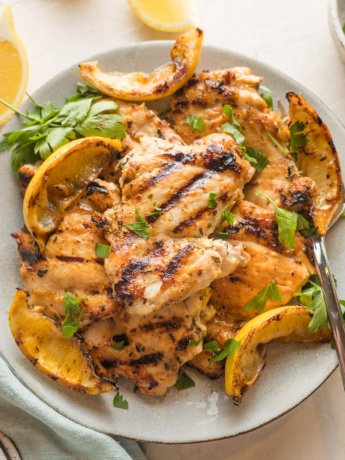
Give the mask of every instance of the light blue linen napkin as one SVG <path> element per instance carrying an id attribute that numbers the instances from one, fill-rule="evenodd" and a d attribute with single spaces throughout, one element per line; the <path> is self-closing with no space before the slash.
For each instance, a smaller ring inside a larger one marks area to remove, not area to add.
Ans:
<path id="1" fill-rule="evenodd" d="M 146 458 L 139 446 L 135 441 L 113 438 L 82 426 L 68 419 L 55 411 L 36 396 L 18 380 L 0 355 L 0 431 L 6 434 L 15 444 L 23 460 L 63 460 L 67 459 L 80 460 L 145 460 Z"/>

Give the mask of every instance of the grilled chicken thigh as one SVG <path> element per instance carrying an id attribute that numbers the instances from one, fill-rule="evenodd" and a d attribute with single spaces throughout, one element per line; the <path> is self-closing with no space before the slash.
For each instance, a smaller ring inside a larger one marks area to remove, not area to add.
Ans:
<path id="1" fill-rule="evenodd" d="M 173 123 L 173 127 L 186 143 L 190 143 L 201 137 L 222 129 L 222 124 L 227 122 L 233 123 L 232 116 L 224 114 L 224 105 L 230 105 L 237 120 L 240 124 L 245 138 L 244 143 L 245 147 L 253 147 L 266 156 L 269 161 L 268 166 L 255 176 L 245 189 L 245 198 L 263 207 L 271 207 L 270 203 L 262 196 L 255 195 L 257 191 L 266 193 L 278 206 L 296 210 L 307 209 L 311 196 L 315 193 L 315 183 L 309 178 L 305 177 L 299 172 L 293 159 L 288 153 L 282 153 L 281 149 L 286 147 L 290 137 L 288 128 L 279 114 L 268 108 L 266 103 L 260 96 L 257 90 L 263 78 L 253 75 L 250 69 L 245 67 L 239 67 L 231 69 L 209 72 L 205 71 L 193 78 L 171 98 L 171 116 Z M 204 121 L 204 128 L 201 133 L 195 130 L 188 124 L 187 119 L 189 115 L 201 116 Z"/>

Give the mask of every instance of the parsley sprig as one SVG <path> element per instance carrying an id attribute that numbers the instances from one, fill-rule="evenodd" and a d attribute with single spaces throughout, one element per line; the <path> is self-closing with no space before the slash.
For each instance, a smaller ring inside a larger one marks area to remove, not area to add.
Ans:
<path id="1" fill-rule="evenodd" d="M 218 192 L 216 191 L 212 191 L 209 193 L 208 200 L 208 208 L 212 209 L 213 208 L 217 207 L 219 203 L 216 199 L 217 195 L 218 197 Z"/>
<path id="2" fill-rule="evenodd" d="M 174 385 L 179 391 L 185 390 L 190 388 L 195 387 L 195 383 L 193 379 L 189 376 L 181 369 L 180 369 L 178 374 L 178 378 Z"/>
<path id="3" fill-rule="evenodd" d="M 250 162 L 251 165 L 255 168 L 257 172 L 261 172 L 269 163 L 269 161 L 266 156 L 265 156 L 258 150 L 252 147 L 247 147 L 244 156 L 245 159 Z"/>
<path id="4" fill-rule="evenodd" d="M 197 115 L 192 114 L 188 116 L 186 120 L 188 125 L 194 130 L 200 132 L 202 132 L 204 129 L 204 120 L 201 116 L 197 116 Z"/>
<path id="5" fill-rule="evenodd" d="M 298 298 L 300 303 L 305 306 L 307 310 L 314 311 L 313 316 L 308 326 L 311 333 L 313 333 L 320 329 L 327 321 L 328 317 L 327 310 L 323 288 L 318 284 L 309 279 L 308 283 L 306 284 L 304 289 L 300 293 L 296 293 L 294 296 Z"/>
<path id="6" fill-rule="evenodd" d="M 79 328 L 82 315 L 82 311 L 79 304 L 83 301 L 87 301 L 87 299 L 85 298 L 78 299 L 72 292 L 66 292 L 63 299 L 63 308 L 66 314 L 65 318 L 62 324 L 62 331 L 63 337 L 67 338 L 71 338 L 75 334 Z"/>
<path id="7" fill-rule="evenodd" d="M 257 310 L 261 314 L 264 310 L 268 299 L 282 301 L 282 296 L 275 282 L 272 282 L 256 295 L 251 301 L 246 304 L 245 309 L 247 311 Z"/>
<path id="8" fill-rule="evenodd" d="M 291 138 L 290 145 L 290 151 L 291 153 L 295 153 L 297 152 L 299 148 L 304 148 L 306 145 L 310 140 L 303 131 L 305 130 L 306 126 L 306 124 L 300 121 L 297 121 L 291 125 L 289 129 L 290 131 Z"/>
<path id="9" fill-rule="evenodd" d="M 215 362 L 223 360 L 232 356 L 239 347 L 241 345 L 241 341 L 238 341 L 232 338 L 231 339 L 227 339 L 224 343 L 218 354 L 217 354 L 211 359 L 210 364 L 211 364 Z"/>
<path id="10" fill-rule="evenodd" d="M 12 169 L 15 175 L 23 164 L 33 163 L 41 159 L 45 160 L 51 153 L 63 145 L 77 138 L 95 136 L 123 139 L 126 135 L 125 128 L 121 123 L 122 117 L 115 113 L 118 107 L 115 101 L 105 98 L 96 90 L 84 84 L 78 84 L 76 94 L 68 99 L 62 107 L 58 107 L 49 101 L 42 105 L 30 97 L 35 109 L 31 111 L 22 112 L 0 98 L 0 102 L 11 109 L 25 120 L 22 124 L 22 128 L 16 131 L 4 133 L 3 138 L 0 142 L 0 152 L 11 148 L 12 154 Z"/>
<path id="11" fill-rule="evenodd" d="M 123 395 L 119 393 L 119 391 L 118 390 L 113 399 L 113 405 L 114 407 L 122 409 L 127 410 L 129 406 L 128 401 L 125 399 L 124 399 Z"/>
<path id="12" fill-rule="evenodd" d="M 259 94 L 261 98 L 265 101 L 268 107 L 273 109 L 273 103 L 272 90 L 267 87 L 263 85 L 260 85 L 259 88 Z"/>
<path id="13" fill-rule="evenodd" d="M 140 214 L 138 208 L 135 208 L 136 218 L 136 222 L 131 224 L 126 224 L 124 225 L 139 236 L 145 239 L 148 239 L 150 235 L 150 232 L 152 228 Z"/>

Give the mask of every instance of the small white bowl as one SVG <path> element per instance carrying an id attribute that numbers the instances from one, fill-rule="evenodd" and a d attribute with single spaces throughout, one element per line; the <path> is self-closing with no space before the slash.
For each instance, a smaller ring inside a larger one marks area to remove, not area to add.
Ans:
<path id="1" fill-rule="evenodd" d="M 345 63 L 345 34 L 343 29 L 345 22 L 345 0 L 329 0 L 329 23 L 333 38 L 342 59 Z"/>

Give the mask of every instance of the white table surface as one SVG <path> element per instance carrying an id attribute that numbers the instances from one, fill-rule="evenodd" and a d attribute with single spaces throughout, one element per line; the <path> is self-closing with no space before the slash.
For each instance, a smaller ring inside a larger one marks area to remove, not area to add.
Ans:
<path id="1" fill-rule="evenodd" d="M 330 34 L 328 23 L 328 0 L 260 0 L 199 0 L 205 39 L 203 43 L 222 46 L 260 60 L 277 68 L 311 90 L 345 123 L 345 64 L 340 60 Z M 142 24 L 132 13 L 126 0 L 6 0 L 12 7 L 17 31 L 25 44 L 30 65 L 28 92 L 32 93 L 49 79 L 69 66 L 100 52 L 140 41 L 168 39 L 174 39 L 179 35 L 155 31 Z M 340 460 L 345 458 L 345 397 L 338 369 L 322 387 L 298 407 L 279 419 L 253 432 L 233 438 L 206 443 L 179 445 L 146 444 L 145 449 L 150 460 L 234 460 L 264 459 L 269 460 Z"/>

